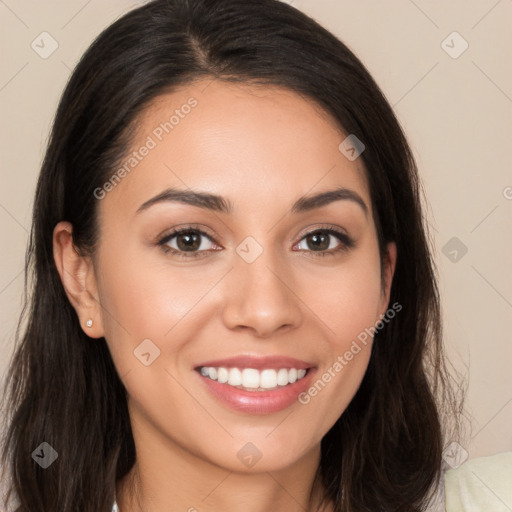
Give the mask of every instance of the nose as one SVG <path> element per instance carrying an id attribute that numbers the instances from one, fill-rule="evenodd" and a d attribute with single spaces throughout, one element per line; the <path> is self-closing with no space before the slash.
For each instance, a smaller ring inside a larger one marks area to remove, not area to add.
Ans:
<path id="1" fill-rule="evenodd" d="M 222 315 L 223 321 L 227 328 L 237 330 L 251 330 L 257 337 L 266 338 L 281 330 L 283 331 L 299 327 L 302 321 L 301 301 L 298 295 L 297 287 L 294 283 L 292 270 L 270 254 L 271 250 L 265 250 L 253 263 L 248 263 L 241 258 L 236 257 L 234 267 L 224 285 L 225 300 Z"/>

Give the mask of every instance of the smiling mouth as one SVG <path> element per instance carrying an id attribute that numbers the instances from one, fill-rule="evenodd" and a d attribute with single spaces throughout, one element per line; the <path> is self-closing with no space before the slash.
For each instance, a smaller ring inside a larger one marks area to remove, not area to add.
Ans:
<path id="1" fill-rule="evenodd" d="M 304 378 L 310 369 L 296 368 L 259 369 L 249 368 L 245 368 L 209 367 L 203 366 L 196 369 L 202 376 L 231 387 L 247 391 L 265 391 L 280 390 Z"/>

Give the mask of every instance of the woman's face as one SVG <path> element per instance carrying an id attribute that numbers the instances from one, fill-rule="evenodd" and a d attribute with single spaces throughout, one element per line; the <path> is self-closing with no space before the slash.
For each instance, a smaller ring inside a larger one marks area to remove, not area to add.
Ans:
<path id="1" fill-rule="evenodd" d="M 309 100 L 284 89 L 203 81 L 157 99 L 139 120 L 138 132 L 124 169 L 103 190 L 97 191 L 100 225 L 99 247 L 93 261 L 100 308 L 95 323 L 107 340 L 116 367 L 129 395 L 129 407 L 138 453 L 151 452 L 153 458 L 170 450 L 235 471 L 282 469 L 319 450 L 319 443 L 353 398 L 366 370 L 371 351 L 371 335 L 363 344 L 361 333 L 373 326 L 387 310 L 389 287 L 381 288 L 380 257 L 370 198 L 361 158 L 350 159 L 338 148 L 347 135 L 340 132 L 331 119 Z M 394 267 L 394 249 L 391 245 L 392 264 L 386 268 L 388 284 Z M 187 229 L 180 235 L 171 235 L 174 229 Z"/>

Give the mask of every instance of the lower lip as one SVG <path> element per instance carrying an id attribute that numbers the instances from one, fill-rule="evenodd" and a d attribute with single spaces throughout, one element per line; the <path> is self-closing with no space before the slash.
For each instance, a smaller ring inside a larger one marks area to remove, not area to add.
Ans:
<path id="1" fill-rule="evenodd" d="M 209 391 L 218 399 L 226 405 L 236 410 L 251 414 L 267 414 L 277 412 L 290 407 L 293 403 L 298 401 L 298 395 L 303 392 L 310 386 L 310 382 L 315 371 L 315 368 L 310 368 L 305 376 L 294 383 L 278 389 L 266 391 L 248 391 L 224 384 L 197 373 L 206 386 Z"/>

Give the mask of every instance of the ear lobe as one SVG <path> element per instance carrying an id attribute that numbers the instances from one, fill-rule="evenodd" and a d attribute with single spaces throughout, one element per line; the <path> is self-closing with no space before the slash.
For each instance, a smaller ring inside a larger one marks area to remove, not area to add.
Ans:
<path id="1" fill-rule="evenodd" d="M 90 337 L 98 338 L 103 336 L 103 330 L 101 314 L 101 308 L 97 299 L 97 288 L 92 261 L 90 257 L 81 255 L 73 243 L 72 232 L 72 225 L 68 222 L 62 221 L 57 224 L 53 233 L 53 250 L 54 260 L 65 292 L 71 304 L 76 311 L 84 332 Z M 93 319 L 92 327 L 88 327 L 88 320 Z"/>

